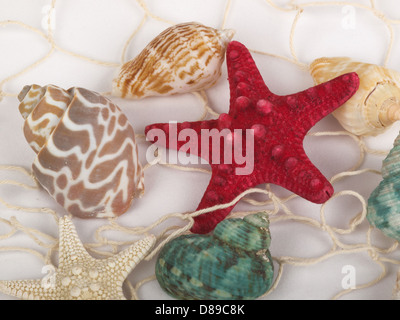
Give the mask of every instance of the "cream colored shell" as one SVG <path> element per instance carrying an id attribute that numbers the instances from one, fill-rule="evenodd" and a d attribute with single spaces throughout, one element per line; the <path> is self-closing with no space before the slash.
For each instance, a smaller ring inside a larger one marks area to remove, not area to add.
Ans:
<path id="1" fill-rule="evenodd" d="M 352 98 L 348 100 L 345 104 L 333 112 L 334 117 L 338 120 L 345 129 L 356 135 L 376 135 L 381 133 L 396 121 L 400 119 L 400 73 L 377 65 L 354 61 L 346 57 L 337 57 L 333 58 L 320 58 L 313 61 L 310 66 L 310 72 L 316 84 L 322 83 L 349 72 L 356 72 L 360 79 L 360 85 L 359 89 Z"/>
<path id="2" fill-rule="evenodd" d="M 113 80 L 112 95 L 121 97 L 138 99 L 149 96 L 169 95 L 197 91 L 211 87 L 217 81 L 221 74 L 221 66 L 224 60 L 227 45 L 234 35 L 234 30 L 219 30 L 193 22 L 175 25 L 165 30 L 149 43 L 139 55 L 122 66 L 117 77 Z"/>

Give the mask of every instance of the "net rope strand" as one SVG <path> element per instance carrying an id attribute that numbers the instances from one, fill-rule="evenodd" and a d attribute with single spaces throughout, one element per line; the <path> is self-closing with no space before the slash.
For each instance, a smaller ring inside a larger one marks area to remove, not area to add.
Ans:
<path id="1" fill-rule="evenodd" d="M 85 247 L 90 253 L 106 257 L 116 253 L 142 236 L 151 233 L 157 235 L 157 243 L 153 251 L 145 259 L 152 260 L 165 244 L 181 234 L 188 233 L 193 223 L 193 217 L 220 208 L 226 208 L 239 201 L 251 206 L 251 211 L 233 211 L 228 218 L 245 216 L 252 213 L 261 211 L 270 217 L 271 226 L 277 223 L 288 221 L 305 224 L 327 235 L 332 245 L 324 253 L 311 258 L 290 256 L 275 256 L 273 251 L 273 259 L 277 265 L 274 282 L 271 288 L 262 297 L 266 297 L 278 288 L 280 281 L 287 270 L 286 266 L 300 267 L 315 265 L 339 255 L 348 255 L 354 253 L 367 253 L 371 263 L 377 265 L 381 271 L 375 278 L 363 284 L 358 284 L 355 288 L 343 289 L 331 298 L 338 299 L 352 292 L 377 285 L 388 274 L 389 266 L 400 266 L 400 260 L 393 258 L 390 254 L 399 250 L 398 242 L 394 241 L 386 247 L 380 247 L 373 244 L 373 228 L 369 227 L 365 233 L 366 242 L 346 243 L 341 236 L 354 233 L 366 219 L 366 199 L 355 190 L 343 190 L 335 193 L 333 197 L 320 207 L 320 216 L 314 218 L 306 217 L 290 207 L 290 202 L 300 198 L 294 194 L 280 197 L 272 191 L 270 185 L 266 183 L 265 187 L 255 188 L 245 191 L 232 202 L 193 212 L 185 212 L 165 214 L 147 226 L 128 227 L 120 224 L 117 218 L 109 219 L 105 225 L 98 227 L 94 233 L 95 242 L 85 243 Z M 143 16 L 122 47 L 120 62 L 104 61 L 62 48 L 55 41 L 52 26 L 53 13 L 59 0 L 52 0 L 48 16 L 46 32 L 19 21 L 14 20 L 0 21 L 0 26 L 3 30 L 14 25 L 37 35 L 49 44 L 49 48 L 43 56 L 10 76 L 0 80 L 0 101 L 5 97 L 16 97 L 18 93 L 3 91 L 5 84 L 22 76 L 48 59 L 56 52 L 61 52 L 86 62 L 107 68 L 119 68 L 127 59 L 127 49 L 143 26 L 151 19 L 171 25 L 176 23 L 152 12 L 145 0 L 135 0 L 143 14 Z M 8 219 L 0 217 L 0 252 L 20 251 L 37 257 L 45 263 L 49 263 L 53 254 L 58 251 L 58 240 L 52 236 L 34 228 L 22 224 L 17 217 L 20 212 L 39 212 L 48 214 L 58 224 L 58 214 L 50 208 L 31 208 L 12 203 L 6 199 L 0 198 L 0 204 L 9 210 L 18 211 L 16 215 Z M 282 6 L 278 5 L 272 0 L 264 0 L 267 9 L 294 13 L 289 39 L 290 57 L 252 49 L 253 53 L 266 55 L 292 63 L 303 70 L 308 71 L 308 64 L 298 60 L 294 43 L 295 32 L 303 14 L 308 8 L 326 6 L 343 6 L 350 5 L 358 9 L 370 12 L 387 27 L 389 40 L 382 65 L 386 66 L 390 58 L 395 39 L 394 25 L 400 24 L 400 20 L 388 18 L 384 13 L 378 10 L 374 0 L 370 0 L 368 5 L 344 1 L 317 1 L 302 3 L 292 0 Z M 354 177 L 369 173 L 380 175 L 379 171 L 367 168 L 361 168 L 366 156 L 372 155 L 384 157 L 390 150 L 375 150 L 368 147 L 364 138 L 340 130 L 340 132 L 312 132 L 307 134 L 312 137 L 330 136 L 339 139 L 350 137 L 355 143 L 355 149 L 359 150 L 360 157 L 351 168 L 335 175 L 330 179 L 333 184 Z M 350 214 L 348 224 L 343 228 L 330 226 L 326 217 L 326 206 L 342 197 L 351 197 L 359 202 L 361 208 Z M 4 179 L 0 181 L 0 190 L 7 187 L 22 188 L 26 193 L 30 190 L 41 191 L 40 187 L 31 172 L 24 167 L 4 164 L 0 166 L 0 172 L 13 172 L 21 176 L 16 180 Z M 37 245 L 43 248 L 47 254 L 35 249 L 2 244 L 2 242 L 10 239 L 20 233 L 26 234 Z M 166 166 L 172 170 L 180 170 L 210 174 L 210 170 L 185 166 L 162 163 L 160 155 L 156 160 L 143 166 L 147 172 L 148 168 Z M 203 112 L 199 120 L 220 115 L 210 104 L 206 91 L 193 93 L 203 106 Z M 151 275 L 132 284 L 129 280 L 127 285 L 132 299 L 140 299 L 139 289 L 150 281 L 155 281 L 155 276 Z M 225 28 L 229 21 L 233 5 L 231 0 L 227 0 L 221 14 L 220 27 Z M 106 236 L 110 231 L 126 234 L 131 240 L 113 240 L 111 236 Z M 137 138 L 141 138 L 139 143 L 145 143 L 144 134 L 137 134 Z M 181 224 L 170 225 L 172 221 L 180 220 Z M 251 198 L 256 195 L 264 197 L 260 200 Z"/>

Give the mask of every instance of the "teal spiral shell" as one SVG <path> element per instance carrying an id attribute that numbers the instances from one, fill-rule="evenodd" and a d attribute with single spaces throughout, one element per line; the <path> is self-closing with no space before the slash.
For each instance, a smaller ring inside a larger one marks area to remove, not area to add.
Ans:
<path id="1" fill-rule="evenodd" d="M 194 234 L 181 236 L 167 243 L 160 253 L 156 263 L 156 277 L 163 290 L 176 299 L 195 300 L 207 300 L 212 299 L 237 300 L 254 299 L 265 293 L 272 286 L 274 271 L 272 259 L 268 249 L 271 241 L 268 220 L 264 214 L 259 213 L 240 219 L 226 219 L 218 224 L 212 235 L 204 235 Z"/>
<path id="2" fill-rule="evenodd" d="M 375 190 L 371 194 L 368 200 L 367 217 L 368 220 L 371 225 L 381 230 L 386 235 L 399 241 L 400 241 L 400 133 L 399 136 L 395 139 L 393 147 L 387 156 L 383 161 L 382 166 L 382 173 L 383 179 Z"/>

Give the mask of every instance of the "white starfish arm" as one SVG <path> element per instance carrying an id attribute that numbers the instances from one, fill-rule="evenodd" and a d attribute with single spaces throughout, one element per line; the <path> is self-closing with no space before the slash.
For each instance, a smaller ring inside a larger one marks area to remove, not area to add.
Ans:
<path id="1" fill-rule="evenodd" d="M 8 295 L 17 297 L 21 299 L 30 300 L 49 300 L 54 299 L 55 295 L 54 292 L 55 288 L 50 286 L 46 286 L 43 282 L 43 280 L 14 280 L 8 281 L 0 281 L 0 291 Z"/>

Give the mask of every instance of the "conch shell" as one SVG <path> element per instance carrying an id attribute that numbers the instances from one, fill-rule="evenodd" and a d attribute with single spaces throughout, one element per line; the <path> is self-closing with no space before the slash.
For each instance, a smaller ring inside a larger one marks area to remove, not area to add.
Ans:
<path id="1" fill-rule="evenodd" d="M 149 43 L 139 55 L 122 66 L 117 77 L 113 80 L 112 95 L 120 97 L 137 99 L 149 96 L 168 95 L 197 91 L 208 88 L 215 84 L 221 74 L 221 66 L 224 60 L 227 45 L 234 35 L 234 31 L 229 29 L 221 31 L 195 22 L 176 24 L 165 30 Z"/>
<path id="2" fill-rule="evenodd" d="M 400 73 L 377 65 L 354 61 L 346 57 L 337 57 L 333 58 L 320 58 L 313 61 L 310 66 L 310 72 L 316 84 L 319 84 L 343 74 L 350 72 L 355 72 L 359 75 L 360 81 L 360 85 L 359 89 L 352 98 L 347 101 L 344 105 L 334 111 L 333 115 L 347 131 L 359 136 L 364 135 L 370 135 L 374 136 L 383 132 L 387 129 L 395 122 L 400 119 Z"/>
<path id="3" fill-rule="evenodd" d="M 98 218 L 119 216 L 128 210 L 133 199 L 143 193 L 143 171 L 138 159 L 138 154 L 134 131 L 127 118 L 118 107 L 106 98 L 95 92 L 81 88 L 72 88 L 65 90 L 53 85 L 43 86 L 33 85 L 24 87 L 18 97 L 20 102 L 19 109 L 24 119 L 24 132 L 26 140 L 37 154 L 32 166 L 33 172 L 40 184 L 62 206 L 71 214 L 84 218 L 98 217 Z"/>

